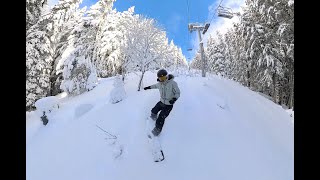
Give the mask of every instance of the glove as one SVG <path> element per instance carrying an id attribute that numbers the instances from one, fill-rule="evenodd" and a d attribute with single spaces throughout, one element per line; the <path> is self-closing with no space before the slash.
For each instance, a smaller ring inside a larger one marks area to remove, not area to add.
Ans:
<path id="1" fill-rule="evenodd" d="M 144 90 L 151 89 L 151 87 L 149 86 L 145 87 L 144 86 Z"/>
<path id="2" fill-rule="evenodd" d="M 170 104 L 174 104 L 177 99 L 178 98 L 172 98 L 169 102 Z"/>

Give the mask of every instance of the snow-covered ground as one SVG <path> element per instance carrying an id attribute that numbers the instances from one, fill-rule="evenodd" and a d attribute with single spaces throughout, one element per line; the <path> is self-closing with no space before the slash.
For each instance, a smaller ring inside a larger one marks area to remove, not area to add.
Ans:
<path id="1" fill-rule="evenodd" d="M 113 89 L 113 78 L 99 79 L 99 84 L 94 90 L 75 97 L 69 97 L 64 94 L 59 95 L 59 109 L 48 114 L 49 122 L 44 126 L 37 111 L 27 113 L 26 128 L 26 180 L 147 180 L 284 180 L 294 180 L 294 137 L 293 118 L 280 106 L 262 96 L 235 82 L 215 76 L 203 77 L 185 74 L 174 77 L 181 91 L 181 95 L 165 122 L 163 130 L 159 138 L 166 158 L 163 162 L 154 163 L 146 136 L 146 118 L 150 113 L 151 108 L 159 101 L 159 90 L 137 91 L 139 77 L 134 74 L 130 74 L 125 81 L 126 98 L 118 103 L 114 104 L 110 103 L 110 95 Z M 156 83 L 156 72 L 146 72 L 144 80 L 144 87 Z"/>

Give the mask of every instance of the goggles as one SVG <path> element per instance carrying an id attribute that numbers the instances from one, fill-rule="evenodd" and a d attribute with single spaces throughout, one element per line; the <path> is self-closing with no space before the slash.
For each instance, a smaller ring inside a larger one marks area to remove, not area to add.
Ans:
<path id="1" fill-rule="evenodd" d="M 160 79 L 158 80 L 162 81 L 166 80 L 167 77 L 166 76 L 162 76 L 158 78 Z"/>

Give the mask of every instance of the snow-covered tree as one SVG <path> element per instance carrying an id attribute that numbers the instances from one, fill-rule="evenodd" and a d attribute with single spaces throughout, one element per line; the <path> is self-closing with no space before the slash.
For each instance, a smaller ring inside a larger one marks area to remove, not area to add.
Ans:
<path id="1" fill-rule="evenodd" d="M 293 10 L 293 6 L 294 2 L 289 0 L 247 0 L 246 5 L 243 9 L 239 23 L 234 24 L 234 26 L 216 40 L 209 38 L 207 43 L 206 54 L 209 62 L 208 65 L 209 70 L 223 72 L 229 78 L 237 81 L 247 86 L 253 90 L 261 92 L 273 98 L 274 102 L 287 105 L 293 108 L 293 99 L 294 59 L 293 55 L 294 47 L 294 38 L 293 27 L 294 23 Z M 194 68 L 201 68 L 199 60 L 199 55 L 198 53 L 191 65 Z"/>
<path id="2" fill-rule="evenodd" d="M 179 70 L 177 69 L 186 68 L 187 66 L 187 64 L 186 59 L 182 53 L 182 51 L 180 47 L 178 47 L 175 45 L 173 40 L 171 40 L 169 44 L 169 45 L 168 49 L 170 53 L 169 52 L 168 57 L 165 61 L 165 68 L 169 67 L 175 72 Z"/>
<path id="3" fill-rule="evenodd" d="M 117 69 L 115 65 L 118 61 L 119 51 L 118 39 L 119 40 L 118 36 L 122 36 L 120 32 L 117 28 L 117 21 L 119 18 L 118 12 L 114 10 L 111 11 L 111 12 L 107 14 L 105 18 L 102 20 L 101 27 L 101 31 L 98 31 L 94 53 L 94 57 L 93 59 L 97 68 L 99 77 L 106 77 L 117 74 L 116 73 Z"/>
<path id="4" fill-rule="evenodd" d="M 26 40 L 26 110 L 31 110 L 35 108 L 34 104 L 36 100 L 41 99 L 39 98 L 46 97 L 50 92 L 50 72 L 51 68 L 50 66 L 53 61 L 52 56 L 50 45 L 50 38 L 48 35 L 48 26 L 51 21 L 48 16 L 44 16 L 39 19 L 37 23 L 30 28 L 27 33 Z"/>
<path id="5" fill-rule="evenodd" d="M 82 17 L 82 22 L 75 27 L 71 33 L 66 51 L 61 55 L 64 57 L 63 64 L 63 80 L 60 88 L 72 95 L 77 95 L 89 90 L 93 89 L 96 85 L 97 79 L 97 75 L 96 68 L 93 62 L 93 53 L 95 48 L 97 36 L 100 32 L 101 28 L 101 24 L 103 19 L 104 14 L 109 12 L 112 7 L 113 1 L 103 0 L 99 0 L 95 5 L 91 6 L 86 16 Z"/>
<path id="6" fill-rule="evenodd" d="M 55 59 L 58 53 L 59 42 L 63 41 L 67 35 L 65 30 L 68 30 L 68 25 L 66 23 L 70 16 L 69 14 L 74 14 L 75 9 L 79 7 L 80 0 L 60 0 L 51 10 L 43 11 L 46 14 L 41 15 L 37 23 L 30 27 L 27 32 L 26 41 L 26 97 L 26 107 L 28 110 L 34 108 L 34 102 L 40 98 L 48 96 L 52 94 L 52 74 L 55 70 Z"/>
<path id="7" fill-rule="evenodd" d="M 141 76 L 138 87 L 138 91 L 140 91 L 141 86 L 143 79 L 144 73 L 148 70 L 154 69 L 157 67 L 163 67 L 165 59 L 168 59 L 169 52 L 167 46 L 168 48 L 168 42 L 166 37 L 166 33 L 158 27 L 153 19 L 149 19 L 139 15 L 135 15 L 133 20 L 129 23 L 131 23 L 130 29 L 126 33 L 126 43 L 123 49 L 124 53 L 126 54 L 128 63 L 126 63 L 126 67 L 127 71 L 141 71 Z"/>
<path id="8" fill-rule="evenodd" d="M 77 95 L 90 90 L 96 85 L 97 77 L 107 77 L 122 74 L 122 81 L 126 73 L 140 71 L 142 74 L 139 84 L 139 91 L 141 86 L 144 73 L 148 70 L 163 68 L 172 68 L 176 70 L 180 67 L 187 66 L 186 60 L 182 53 L 181 48 L 174 45 L 173 41 L 169 44 L 164 30 L 158 26 L 155 20 L 134 14 L 134 7 L 129 8 L 127 11 L 121 12 L 112 9 L 114 0 L 100 0 L 88 10 L 86 8 L 78 9 L 82 0 L 59 0 L 55 6 L 49 9 L 47 5 L 47 0 L 27 0 L 27 9 L 26 60 L 26 106 L 27 110 L 34 108 L 34 102 L 39 99 L 48 96 L 55 96 L 63 90 L 72 95 Z"/>
<path id="9" fill-rule="evenodd" d="M 39 19 L 44 13 L 47 7 L 47 0 L 27 0 L 26 3 L 26 30 L 28 31 L 30 27 L 36 24 Z"/>
<path id="10" fill-rule="evenodd" d="M 219 33 L 217 33 L 217 37 L 215 40 L 211 35 L 209 38 L 207 42 L 207 47 L 205 53 L 205 55 L 207 63 L 207 69 L 209 72 L 213 72 L 216 74 L 222 75 L 224 76 L 226 75 L 228 71 L 225 67 L 229 64 L 225 61 L 227 61 L 225 57 L 225 45 L 223 42 L 222 35 Z"/>
<path id="11" fill-rule="evenodd" d="M 63 62 L 61 62 L 63 52 L 66 50 L 68 43 L 68 39 L 70 36 L 71 32 L 77 24 L 81 22 L 81 19 L 85 12 L 85 8 L 79 10 L 79 7 L 83 0 L 60 0 L 57 5 L 54 6 L 51 11 L 54 14 L 52 18 L 53 22 L 51 28 L 52 28 L 51 43 L 51 47 L 53 54 L 52 56 L 54 60 L 52 67 L 51 75 L 50 79 L 51 89 L 50 95 L 56 95 L 61 92 L 60 86 L 63 78 L 62 75 L 62 71 L 63 67 L 61 66 Z"/>
<path id="12" fill-rule="evenodd" d="M 132 21 L 134 11 L 134 7 L 130 7 L 127 11 L 122 12 L 118 12 L 115 10 L 110 11 L 107 15 L 105 21 L 104 19 L 105 24 L 102 28 L 101 34 L 100 38 L 97 38 L 97 43 L 95 52 L 95 56 L 94 60 L 100 77 L 106 77 L 114 75 L 123 72 L 122 66 L 125 62 L 124 63 L 126 55 L 122 52 L 122 48 L 125 44 L 125 33 L 130 25 L 131 19 Z"/>
<path id="13" fill-rule="evenodd" d="M 264 0 L 253 0 L 251 1 L 247 1 L 247 9 L 244 11 L 249 17 L 246 23 L 251 29 L 247 34 L 257 34 L 256 38 L 249 38 L 254 40 L 252 41 L 247 41 L 250 46 L 250 55 L 257 56 L 254 64 L 255 68 L 255 75 L 256 79 L 252 82 L 256 83 L 255 87 L 268 87 L 260 89 L 262 91 L 269 91 L 275 102 L 280 104 L 284 101 L 283 96 L 285 90 L 284 88 L 286 79 L 285 74 L 291 74 L 286 72 L 286 66 L 290 61 L 286 53 L 289 50 L 293 47 L 293 7 L 290 7 L 289 1 L 278 0 L 274 1 Z M 256 47 L 256 51 L 254 51 L 254 47 Z"/>
<path id="14" fill-rule="evenodd" d="M 192 69 L 202 69 L 202 63 L 200 50 L 198 51 L 197 51 L 193 60 L 191 61 L 190 66 Z"/>
<path id="15" fill-rule="evenodd" d="M 292 108 L 294 105 L 294 0 L 288 0 L 284 1 L 275 1 L 275 14 L 276 14 L 275 18 L 278 23 L 278 26 L 276 26 L 276 38 L 275 43 L 279 53 L 279 59 L 282 59 L 283 65 L 283 79 L 282 88 L 281 103 L 288 105 L 289 108 Z"/>
<path id="16" fill-rule="evenodd" d="M 178 67 L 188 68 L 186 67 L 188 67 L 188 63 L 185 56 L 183 55 L 181 47 L 180 47 L 177 49 L 178 51 L 176 55 L 177 56 L 176 65 Z"/>

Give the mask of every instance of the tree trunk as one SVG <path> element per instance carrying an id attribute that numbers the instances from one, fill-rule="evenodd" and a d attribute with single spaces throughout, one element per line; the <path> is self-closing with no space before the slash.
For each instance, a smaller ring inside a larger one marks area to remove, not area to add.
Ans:
<path id="1" fill-rule="evenodd" d="M 125 79 L 125 75 L 123 71 L 122 73 L 122 79 L 123 83 Z"/>
<path id="2" fill-rule="evenodd" d="M 289 105 L 290 110 L 291 108 L 294 109 L 294 73 L 292 72 L 290 76 L 289 86 L 290 88 Z"/>
<path id="3" fill-rule="evenodd" d="M 125 69 L 123 66 L 123 65 L 121 65 L 121 71 L 122 79 L 123 83 L 125 79 L 125 72 L 126 74 Z"/>
<path id="4" fill-rule="evenodd" d="M 248 69 L 247 74 L 247 85 L 250 89 L 251 84 L 250 83 L 250 73 Z"/>
<path id="5" fill-rule="evenodd" d="M 142 82 L 144 75 L 145 71 L 142 71 L 142 73 L 139 83 L 138 87 L 138 91 L 142 90 L 141 89 Z"/>

